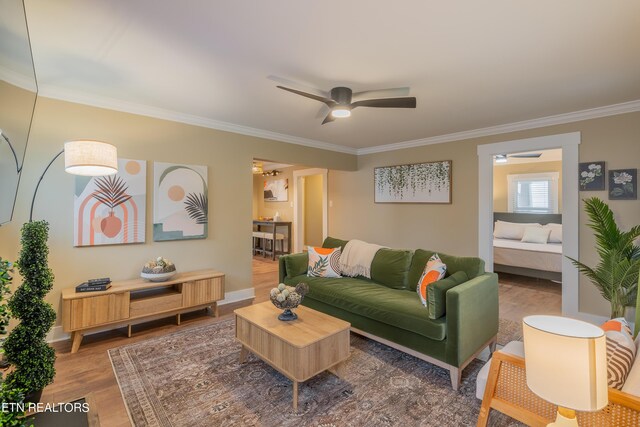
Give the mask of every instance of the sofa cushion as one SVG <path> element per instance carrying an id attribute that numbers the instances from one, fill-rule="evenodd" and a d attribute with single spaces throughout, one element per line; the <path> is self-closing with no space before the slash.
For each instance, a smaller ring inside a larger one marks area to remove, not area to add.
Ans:
<path id="1" fill-rule="evenodd" d="M 446 311 L 446 294 L 448 290 L 468 280 L 467 274 L 463 271 L 457 271 L 450 276 L 433 283 L 427 287 L 428 311 L 430 319 L 437 319 L 445 315 Z"/>
<path id="2" fill-rule="evenodd" d="M 440 341 L 446 339 L 446 317 L 435 320 L 429 319 L 427 312 L 421 304 L 415 292 L 404 290 L 392 289 L 382 285 L 355 278 L 316 278 L 303 275 L 287 279 L 288 282 L 295 283 L 304 282 L 309 285 L 309 291 L 305 298 L 313 299 L 365 317 L 409 331 L 431 339 Z"/>
<path id="3" fill-rule="evenodd" d="M 308 263 L 308 254 L 303 253 L 283 257 L 285 264 L 287 276 L 290 277 L 298 276 L 307 273 Z"/>
<path id="4" fill-rule="evenodd" d="M 432 284 L 444 278 L 446 273 L 446 265 L 441 260 L 437 253 L 430 257 L 420 278 L 416 290 L 419 297 L 422 303 L 425 307 L 428 307 L 428 293 L 427 288 Z"/>
<path id="5" fill-rule="evenodd" d="M 440 259 L 447 265 L 447 273 L 450 275 L 458 271 L 464 271 L 467 275 L 469 280 L 478 276 L 484 274 L 484 260 L 474 257 L 460 257 L 448 255 L 439 252 Z M 435 252 L 422 249 L 417 249 L 413 255 L 409 273 L 407 278 L 408 282 L 408 290 L 416 291 L 417 284 L 419 279 L 422 274 L 428 260 Z"/>
<path id="6" fill-rule="evenodd" d="M 343 250 L 344 252 L 344 248 L 348 241 L 349 240 L 344 240 L 338 239 L 331 237 L 327 237 L 324 241 L 322 245 L 323 248 L 335 248 L 340 247 L 342 252 Z"/>
<path id="7" fill-rule="evenodd" d="M 407 279 L 413 253 L 411 250 L 404 250 L 383 248 L 378 250 L 372 261 L 371 268 L 371 279 L 377 283 L 381 284 L 394 289 L 408 289 Z"/>
<path id="8" fill-rule="evenodd" d="M 608 386 L 616 389 L 621 390 L 625 382 L 633 364 L 636 356 L 636 349 L 629 325 L 624 318 L 616 318 L 608 321 L 601 325 L 606 337 L 607 370 L 608 374 Z"/>
<path id="9" fill-rule="evenodd" d="M 323 248 L 308 246 L 308 263 L 307 276 L 320 277 L 340 277 L 340 270 L 339 261 L 341 253 L 341 248 Z"/>

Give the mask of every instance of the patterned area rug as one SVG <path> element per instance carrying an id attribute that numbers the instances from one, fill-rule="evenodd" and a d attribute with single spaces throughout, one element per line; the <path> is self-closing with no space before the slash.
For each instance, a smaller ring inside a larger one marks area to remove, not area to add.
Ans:
<path id="1" fill-rule="evenodd" d="M 460 391 L 451 389 L 448 371 L 358 335 L 351 334 L 351 355 L 344 370 L 343 379 L 324 372 L 301 385 L 298 412 L 292 410 L 292 389 L 290 381 L 253 355 L 242 366 L 238 361 L 240 346 L 235 342 L 233 319 L 201 327 L 187 328 L 175 333 L 110 350 L 113 367 L 132 421 L 135 426 L 324 426 L 470 426 L 476 424 L 480 403 L 475 397 L 475 378 L 483 363 L 476 359 L 465 369 Z M 493 410 L 488 425 L 497 426 L 521 425 Z"/>
<path id="2" fill-rule="evenodd" d="M 511 320 L 503 319 L 499 319 L 499 328 L 497 340 L 497 344 L 503 346 L 512 341 L 520 341 L 523 339 L 522 324 Z"/>

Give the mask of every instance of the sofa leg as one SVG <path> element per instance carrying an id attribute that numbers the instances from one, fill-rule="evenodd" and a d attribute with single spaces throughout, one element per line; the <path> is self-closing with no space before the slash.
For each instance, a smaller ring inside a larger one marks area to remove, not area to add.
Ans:
<path id="1" fill-rule="evenodd" d="M 452 367 L 448 370 L 450 371 L 450 376 L 452 388 L 456 391 L 458 391 L 460 385 L 461 379 L 461 372 L 459 368 Z"/>

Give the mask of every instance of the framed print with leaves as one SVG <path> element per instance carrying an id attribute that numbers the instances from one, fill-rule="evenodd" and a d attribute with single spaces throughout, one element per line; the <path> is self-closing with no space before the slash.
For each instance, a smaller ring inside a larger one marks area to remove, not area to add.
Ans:
<path id="1" fill-rule="evenodd" d="M 374 168 L 374 203 L 421 203 L 450 204 L 452 199 L 452 160 L 420 163 L 406 165 L 388 166 Z"/>
<path id="2" fill-rule="evenodd" d="M 609 200 L 637 200 L 637 169 L 622 169 L 618 170 L 609 170 Z"/>
<path id="3" fill-rule="evenodd" d="M 75 176 L 74 209 L 74 247 L 121 244 L 145 243 L 146 193 L 146 161 L 118 158 L 118 174 L 98 177 L 80 176 Z"/>
<path id="4" fill-rule="evenodd" d="M 208 183 L 207 166 L 178 164 L 154 162 L 154 212 L 153 235 L 154 241 L 168 241 L 207 238 L 208 228 Z"/>

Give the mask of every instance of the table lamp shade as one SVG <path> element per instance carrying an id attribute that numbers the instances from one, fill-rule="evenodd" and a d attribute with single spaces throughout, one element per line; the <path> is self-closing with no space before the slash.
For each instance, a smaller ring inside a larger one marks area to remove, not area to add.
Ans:
<path id="1" fill-rule="evenodd" d="M 607 368 L 606 355 L 606 338 L 601 328 L 579 320 L 555 316 L 541 316 L 525 316 L 523 323 L 526 376 L 528 387 L 538 396 L 558 406 L 579 411 L 598 411 L 608 404 Z"/>
<path id="2" fill-rule="evenodd" d="M 65 164 L 65 171 L 71 174 L 87 176 L 98 176 L 115 174 L 118 170 L 117 161 L 117 150 L 115 146 L 103 142 L 87 140 L 78 140 L 74 141 L 66 142 L 64 146 Z"/>

